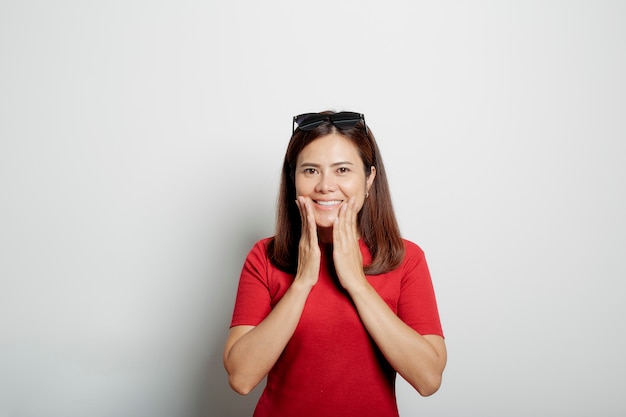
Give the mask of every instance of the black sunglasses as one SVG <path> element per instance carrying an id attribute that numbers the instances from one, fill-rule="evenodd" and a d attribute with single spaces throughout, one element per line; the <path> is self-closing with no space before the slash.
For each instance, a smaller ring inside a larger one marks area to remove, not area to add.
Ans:
<path id="1" fill-rule="evenodd" d="M 348 129 L 354 127 L 358 122 L 362 121 L 367 133 L 367 126 L 365 123 L 364 115 L 356 112 L 340 112 L 331 114 L 315 113 L 307 113 L 296 116 L 293 117 L 292 130 L 292 134 L 295 133 L 296 124 L 300 130 L 306 131 L 310 131 L 322 124 L 327 122 L 331 123 L 340 129 Z"/>

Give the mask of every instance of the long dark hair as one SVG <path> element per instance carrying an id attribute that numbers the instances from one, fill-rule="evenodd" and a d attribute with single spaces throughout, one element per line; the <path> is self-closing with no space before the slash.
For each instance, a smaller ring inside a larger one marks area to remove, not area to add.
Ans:
<path id="1" fill-rule="evenodd" d="M 385 170 L 380 152 L 370 128 L 362 120 L 350 128 L 337 129 L 329 120 L 308 131 L 296 129 L 289 142 L 283 164 L 277 204 L 276 225 L 275 235 L 268 247 L 269 260 L 278 268 L 289 273 L 295 273 L 298 261 L 298 246 L 301 233 L 301 218 L 296 204 L 295 181 L 295 166 L 300 152 L 310 143 L 319 138 L 332 133 L 336 133 L 349 140 L 356 146 L 364 165 L 366 177 L 369 177 L 372 165 L 376 170 L 376 176 L 358 216 L 358 226 L 362 237 L 372 256 L 372 262 L 364 267 L 364 272 L 369 275 L 375 275 L 387 272 L 398 267 L 404 256 L 404 246 L 394 212 Z M 335 112 L 323 112 L 330 115 Z"/>

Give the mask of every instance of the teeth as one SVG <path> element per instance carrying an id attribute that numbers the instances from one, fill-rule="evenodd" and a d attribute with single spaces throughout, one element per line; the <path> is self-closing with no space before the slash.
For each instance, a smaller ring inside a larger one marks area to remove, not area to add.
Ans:
<path id="1" fill-rule="evenodd" d="M 334 200 L 330 201 L 316 201 L 316 203 L 322 206 L 328 206 L 337 205 L 342 203 L 342 200 Z"/>

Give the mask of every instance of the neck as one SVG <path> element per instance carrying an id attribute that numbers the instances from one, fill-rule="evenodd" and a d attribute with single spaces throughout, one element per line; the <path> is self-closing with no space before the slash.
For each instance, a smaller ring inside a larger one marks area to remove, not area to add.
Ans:
<path id="1" fill-rule="evenodd" d="M 318 227 L 317 229 L 318 239 L 321 243 L 325 244 L 329 244 L 333 243 L 333 228 L 331 227 Z"/>
<path id="2" fill-rule="evenodd" d="M 318 241 L 323 244 L 332 244 L 333 242 L 333 228 L 331 227 L 318 227 L 317 229 Z M 361 234 L 357 233 L 359 239 L 361 238 Z"/>

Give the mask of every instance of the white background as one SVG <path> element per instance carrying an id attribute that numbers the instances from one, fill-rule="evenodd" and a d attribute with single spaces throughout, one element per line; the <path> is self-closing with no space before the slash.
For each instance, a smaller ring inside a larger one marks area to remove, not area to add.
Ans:
<path id="1" fill-rule="evenodd" d="M 329 109 L 363 111 L 383 151 L 402 232 L 427 252 L 450 354 L 442 388 L 434 397 L 422 398 L 400 380 L 397 399 L 403 416 L 529 417 L 623 416 L 626 412 L 626 360 L 624 284 L 626 277 L 626 3 L 617 1 L 163 1 L 2 1 L 0 8 L 0 416 L 5 417 L 221 417 L 250 415 L 261 387 L 245 398 L 230 391 L 220 359 L 243 258 L 255 241 L 272 233 L 279 172 L 294 114 Z"/>

